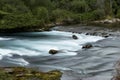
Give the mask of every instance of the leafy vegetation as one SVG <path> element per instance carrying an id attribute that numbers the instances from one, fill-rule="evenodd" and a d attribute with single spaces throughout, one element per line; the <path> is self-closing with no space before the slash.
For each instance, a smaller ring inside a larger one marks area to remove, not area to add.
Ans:
<path id="1" fill-rule="evenodd" d="M 61 23 L 67 21 L 75 22 L 76 23 L 92 21 L 102 19 L 111 17 L 115 17 L 120 18 L 120 0 L 0 0 L 0 29 L 7 29 L 22 28 L 27 28 L 25 29 L 32 28 L 42 28 L 47 25 L 45 24 L 53 23 L 57 23 L 57 22 Z"/>

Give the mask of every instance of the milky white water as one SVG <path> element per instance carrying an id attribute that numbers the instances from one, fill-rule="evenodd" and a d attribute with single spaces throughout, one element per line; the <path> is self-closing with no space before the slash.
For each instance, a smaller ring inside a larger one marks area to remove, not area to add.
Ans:
<path id="1" fill-rule="evenodd" d="M 48 53 L 50 49 L 53 49 L 61 51 L 57 54 L 53 56 L 73 56 L 77 55 L 76 51 L 80 50 L 85 43 L 91 42 L 95 42 L 104 38 L 97 36 L 90 36 L 82 34 L 73 33 L 67 32 L 53 31 L 49 31 L 51 32 L 32 32 L 22 33 L 12 34 L 6 37 L 7 36 L 3 37 L 0 37 L 0 59 L 2 60 L 3 58 L 7 56 L 8 57 L 12 57 L 13 55 L 26 56 L 52 56 Z M 27 64 L 25 65 L 29 64 L 22 59 L 18 60 L 10 58 L 14 61 L 14 64 L 16 61 L 16 64 L 20 64 L 21 62 L 19 61 L 22 61 L 24 65 Z M 80 39 L 76 40 L 72 39 L 72 35 L 75 34 Z"/>

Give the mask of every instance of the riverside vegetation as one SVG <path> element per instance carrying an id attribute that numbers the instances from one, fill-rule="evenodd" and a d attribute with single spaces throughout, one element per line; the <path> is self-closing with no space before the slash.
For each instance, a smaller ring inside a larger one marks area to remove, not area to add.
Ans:
<path id="1" fill-rule="evenodd" d="M 90 21 L 92 21 L 109 18 L 109 19 L 114 17 L 116 18 L 120 18 L 120 0 L 0 0 L 0 32 L 4 32 L 11 31 L 15 32 L 22 31 L 31 31 L 39 28 L 43 30 L 48 29 L 49 24 L 60 23 L 68 24 L 73 23 L 86 23 Z"/>

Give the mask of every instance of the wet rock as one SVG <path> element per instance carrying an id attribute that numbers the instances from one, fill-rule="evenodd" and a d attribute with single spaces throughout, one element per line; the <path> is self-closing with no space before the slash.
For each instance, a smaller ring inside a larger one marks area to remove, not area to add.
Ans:
<path id="1" fill-rule="evenodd" d="M 17 54 L 14 54 L 14 52 L 12 57 L 15 58 L 20 58 L 21 56 Z"/>
<path id="2" fill-rule="evenodd" d="M 110 35 L 105 35 L 102 37 L 108 38 L 109 36 Z"/>
<path id="3" fill-rule="evenodd" d="M 86 44 L 81 48 L 84 49 L 88 49 L 93 47 L 93 45 L 91 44 Z"/>
<path id="4" fill-rule="evenodd" d="M 78 38 L 76 35 L 72 35 L 73 40 L 74 39 L 78 39 Z"/>
<path id="5" fill-rule="evenodd" d="M 97 36 L 99 34 L 96 32 L 89 32 L 91 33 L 86 33 L 86 35 L 90 35 Z"/>
<path id="6" fill-rule="evenodd" d="M 104 36 L 106 38 L 110 36 L 110 35 L 106 33 L 103 33 L 101 34 L 103 38 Z"/>
<path id="7" fill-rule="evenodd" d="M 90 35 L 90 33 L 86 33 L 86 35 Z"/>
<path id="8" fill-rule="evenodd" d="M 58 53 L 58 50 L 51 49 L 50 51 L 49 49 L 49 54 L 52 54 L 53 55 Z"/>

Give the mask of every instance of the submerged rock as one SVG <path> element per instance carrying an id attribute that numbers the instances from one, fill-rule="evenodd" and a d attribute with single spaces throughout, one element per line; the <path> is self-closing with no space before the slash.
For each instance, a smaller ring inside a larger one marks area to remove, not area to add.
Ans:
<path id="1" fill-rule="evenodd" d="M 60 79 L 62 75 L 62 73 L 60 71 L 56 70 L 48 72 L 42 72 L 30 69 L 21 67 L 12 67 L 10 68 L 0 68 L 0 80 L 60 80 Z"/>
<path id="2" fill-rule="evenodd" d="M 78 39 L 78 38 L 76 35 L 72 35 L 73 40 L 74 39 Z"/>
<path id="3" fill-rule="evenodd" d="M 93 47 L 93 45 L 91 44 L 86 44 L 81 48 L 84 49 L 88 49 Z"/>
<path id="4" fill-rule="evenodd" d="M 52 54 L 53 55 L 58 53 L 58 50 L 51 49 L 50 51 L 49 49 L 49 54 Z"/>

